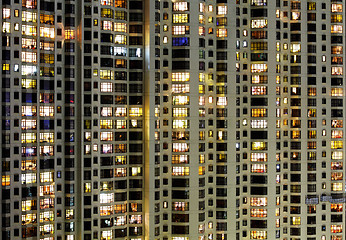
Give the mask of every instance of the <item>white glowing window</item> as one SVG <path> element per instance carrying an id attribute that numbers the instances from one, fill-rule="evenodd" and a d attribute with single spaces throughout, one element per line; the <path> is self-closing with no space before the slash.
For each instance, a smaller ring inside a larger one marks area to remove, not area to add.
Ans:
<path id="1" fill-rule="evenodd" d="M 173 26 L 172 30 L 172 34 L 175 35 L 180 35 L 189 34 L 189 26 L 185 26 L 183 25 L 181 26 Z"/>
<path id="2" fill-rule="evenodd" d="M 205 27 L 200 26 L 199 29 L 199 34 L 200 36 L 204 36 L 205 34 Z"/>
<path id="3" fill-rule="evenodd" d="M 172 167 L 172 176 L 188 176 L 189 174 L 189 167 Z"/>
<path id="4" fill-rule="evenodd" d="M 268 70 L 267 64 L 251 64 L 251 72 L 254 73 L 258 73 L 267 72 Z"/>
<path id="5" fill-rule="evenodd" d="M 129 176 L 142 176 L 142 168 L 140 167 L 130 167 L 129 171 L 130 170 Z"/>
<path id="6" fill-rule="evenodd" d="M 172 164 L 188 164 L 189 162 L 189 155 L 172 155 Z"/>
<path id="7" fill-rule="evenodd" d="M 189 126 L 189 121 L 187 120 L 173 120 L 173 129 L 182 128 L 188 128 Z"/>
<path id="8" fill-rule="evenodd" d="M 113 141 L 113 132 L 101 132 L 100 135 L 100 140 L 103 141 Z"/>
<path id="9" fill-rule="evenodd" d="M 267 26 L 267 20 L 265 19 L 257 19 L 255 20 L 251 20 L 251 28 L 266 28 Z"/>
<path id="10" fill-rule="evenodd" d="M 126 36 L 124 35 L 115 35 L 114 38 L 115 39 L 114 42 L 116 44 L 126 44 L 127 40 Z"/>
<path id="11" fill-rule="evenodd" d="M 52 172 L 42 172 L 44 173 L 40 173 L 40 182 L 42 183 L 53 182 L 54 180 L 54 173 Z"/>
<path id="12" fill-rule="evenodd" d="M 11 29 L 11 25 L 10 22 L 3 22 L 2 28 L 2 32 L 5 33 L 10 33 Z"/>
<path id="13" fill-rule="evenodd" d="M 25 173 L 27 174 L 23 174 L 21 175 L 22 183 L 23 184 L 37 183 L 36 182 L 36 173 Z"/>
<path id="14" fill-rule="evenodd" d="M 36 129 L 37 126 L 36 121 L 37 120 L 32 119 L 34 120 L 30 119 L 22 119 L 21 124 L 22 130 L 25 130 Z"/>
<path id="15" fill-rule="evenodd" d="M 109 21 L 101 21 L 101 30 L 108 30 L 113 31 L 113 22 Z"/>
<path id="16" fill-rule="evenodd" d="M 227 97 L 217 97 L 216 105 L 217 104 L 219 106 L 227 106 Z"/>
<path id="17" fill-rule="evenodd" d="M 100 88 L 101 92 L 112 92 L 113 90 L 113 83 L 109 82 L 101 82 L 100 86 L 101 86 Z"/>
<path id="18" fill-rule="evenodd" d="M 40 222 L 45 222 L 54 221 L 54 212 L 52 211 L 46 211 L 44 212 L 40 212 Z"/>
<path id="19" fill-rule="evenodd" d="M 40 116 L 53 117 L 54 115 L 54 106 L 40 106 Z"/>
<path id="20" fill-rule="evenodd" d="M 189 84 L 172 84 L 172 92 L 175 93 L 188 93 L 190 92 L 190 88 Z"/>
<path id="21" fill-rule="evenodd" d="M 54 143 L 54 133 L 48 133 L 46 132 L 42 133 L 41 131 L 40 136 L 40 142 L 43 143 Z"/>
<path id="22" fill-rule="evenodd" d="M 253 206 L 267 206 L 267 198 L 265 197 L 251 197 L 250 200 L 250 205 Z"/>
<path id="23" fill-rule="evenodd" d="M 118 168 L 115 168 L 114 171 L 114 176 L 117 177 L 126 177 L 127 175 L 127 169 L 122 167 Z"/>
<path id="24" fill-rule="evenodd" d="M 103 129 L 112 129 L 113 127 L 113 121 L 111 120 L 100 120 L 100 128 Z"/>
<path id="25" fill-rule="evenodd" d="M 101 193 L 99 194 L 100 202 L 101 203 L 110 203 L 114 202 L 114 193 Z"/>
<path id="26" fill-rule="evenodd" d="M 37 114 L 36 110 L 36 106 L 22 106 L 22 116 L 36 116 Z"/>
<path id="27" fill-rule="evenodd" d="M 109 240 L 113 239 L 113 231 L 111 230 L 107 231 L 102 231 L 101 234 L 101 240 Z"/>
<path id="28" fill-rule="evenodd" d="M 251 0 L 251 5 L 254 6 L 267 6 L 267 0 Z"/>
<path id="29" fill-rule="evenodd" d="M 101 116 L 108 117 L 113 115 L 112 107 L 102 107 L 101 110 Z"/>
<path id="30" fill-rule="evenodd" d="M 54 146 L 40 146 L 40 156 L 53 156 L 54 154 Z"/>
<path id="31" fill-rule="evenodd" d="M 132 224 L 141 224 L 142 222 L 142 215 L 129 215 L 129 223 Z"/>
<path id="32" fill-rule="evenodd" d="M 331 96 L 343 96 L 343 88 L 331 88 Z"/>
<path id="33" fill-rule="evenodd" d="M 331 134 L 332 136 L 332 138 L 343 138 L 343 130 L 332 130 Z"/>
<path id="34" fill-rule="evenodd" d="M 189 103 L 189 96 L 173 96 L 172 101 L 173 99 L 173 105 L 188 105 Z"/>
<path id="35" fill-rule="evenodd" d="M 22 35 L 35 36 L 37 35 L 37 28 L 36 26 L 28 25 L 22 25 Z"/>
<path id="36" fill-rule="evenodd" d="M 331 183 L 331 191 L 342 191 L 343 190 L 343 186 L 342 182 L 338 183 Z"/>
<path id="37" fill-rule="evenodd" d="M 189 152 L 189 144 L 187 143 L 174 143 L 173 142 L 172 147 L 173 152 Z"/>
<path id="38" fill-rule="evenodd" d="M 331 12 L 342 12 L 343 10 L 343 5 L 342 4 L 338 4 L 335 3 L 331 4 Z"/>
<path id="39" fill-rule="evenodd" d="M 27 11 L 23 11 L 22 14 L 22 21 L 25 22 L 37 22 L 37 13 Z"/>
<path id="40" fill-rule="evenodd" d="M 116 129 L 126 129 L 127 126 L 126 121 L 127 120 L 117 120 L 116 119 L 115 124 Z"/>
<path id="41" fill-rule="evenodd" d="M 301 44 L 296 43 L 292 43 L 290 46 L 291 53 L 296 53 L 301 51 Z"/>
<path id="42" fill-rule="evenodd" d="M 251 164 L 251 172 L 254 173 L 266 173 L 267 171 L 267 165 L 265 164 Z"/>
<path id="43" fill-rule="evenodd" d="M 29 49 L 36 49 L 37 47 L 37 43 L 36 41 L 38 40 L 34 39 L 22 38 L 22 48 Z"/>
<path id="44" fill-rule="evenodd" d="M 251 153 L 251 162 L 267 162 L 267 153 Z"/>
<path id="45" fill-rule="evenodd" d="M 174 2 L 173 5 L 173 11 L 188 11 L 189 9 L 189 3 L 187 2 Z"/>
<path id="46" fill-rule="evenodd" d="M 114 225 L 117 226 L 122 226 L 126 224 L 126 216 L 118 216 L 114 218 Z"/>
<path id="47" fill-rule="evenodd" d="M 254 95 L 267 95 L 267 87 L 265 86 L 252 86 L 251 89 L 251 94 Z"/>
<path id="48" fill-rule="evenodd" d="M 343 33 L 343 26 L 341 25 L 331 25 L 331 33 L 341 33 L 339 34 Z"/>
<path id="49" fill-rule="evenodd" d="M 227 6 L 217 6 L 217 14 L 219 15 L 223 15 L 227 14 Z"/>
<path id="50" fill-rule="evenodd" d="M 37 220 L 36 213 L 30 213 L 28 214 L 22 215 L 22 225 L 32 224 L 37 222 Z"/>
<path id="51" fill-rule="evenodd" d="M 343 75 L 343 67 L 332 67 L 331 70 L 331 74 L 334 75 Z"/>
<path id="52" fill-rule="evenodd" d="M 125 108 L 118 107 L 116 108 L 115 109 L 114 115 L 117 117 L 125 117 L 127 114 L 127 109 Z"/>
<path id="53" fill-rule="evenodd" d="M 175 72 L 177 73 L 172 73 L 172 81 L 183 82 L 189 81 L 190 79 L 190 73 L 186 72 Z"/>
<path id="54" fill-rule="evenodd" d="M 113 145 L 111 144 L 101 144 L 101 153 L 104 154 L 108 154 L 113 152 Z"/>
<path id="55" fill-rule="evenodd" d="M 188 23 L 189 21 L 189 14 L 173 14 L 173 23 Z"/>
<path id="56" fill-rule="evenodd" d="M 11 17 L 11 9 L 9 8 L 4 8 L 2 9 L 3 15 L 3 19 L 10 19 Z"/>
<path id="57" fill-rule="evenodd" d="M 333 151 L 332 154 L 332 160 L 342 160 L 343 158 L 343 152 L 340 151 L 340 152 Z"/>
<path id="58" fill-rule="evenodd" d="M 114 31 L 117 32 L 127 32 L 127 24 L 125 23 L 120 23 L 116 22 L 115 24 L 114 22 Z"/>
<path id="59" fill-rule="evenodd" d="M 40 27 L 40 37 L 55 38 L 55 28 L 51 27 L 52 28 L 48 27 Z"/>

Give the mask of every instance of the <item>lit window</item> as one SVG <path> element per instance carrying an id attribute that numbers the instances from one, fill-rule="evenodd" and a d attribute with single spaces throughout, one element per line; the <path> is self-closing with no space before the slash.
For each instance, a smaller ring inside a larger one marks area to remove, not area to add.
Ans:
<path id="1" fill-rule="evenodd" d="M 5 33 L 10 33 L 10 28 L 11 30 L 10 23 L 11 22 L 3 22 L 3 24 L 2 29 L 3 27 L 2 32 Z"/>
<path id="2" fill-rule="evenodd" d="M 251 109 L 251 116 L 254 117 L 267 117 L 267 109 L 261 108 L 257 109 Z"/>
<path id="3" fill-rule="evenodd" d="M 341 25 L 331 25 L 331 33 L 333 33 L 342 34 L 343 32 L 343 26 Z"/>
<path id="4" fill-rule="evenodd" d="M 54 106 L 40 106 L 40 116 L 51 117 L 55 116 L 54 115 Z"/>
<path id="5" fill-rule="evenodd" d="M 109 82 L 101 82 L 100 86 L 101 85 L 100 89 L 101 91 L 102 92 L 112 92 L 113 90 L 113 83 Z"/>
<path id="6" fill-rule="evenodd" d="M 343 10 L 343 5 L 342 4 L 338 4 L 335 3 L 331 4 L 331 12 L 342 12 Z"/>
<path id="7" fill-rule="evenodd" d="M 250 200 L 250 205 L 253 206 L 267 206 L 267 198 L 265 197 L 251 197 Z"/>
<path id="8" fill-rule="evenodd" d="M 119 117 L 125 117 L 127 114 L 127 109 L 122 107 L 116 107 L 115 109 L 114 116 Z"/>
<path id="9" fill-rule="evenodd" d="M 173 105 L 188 105 L 189 103 L 189 96 L 173 96 Z"/>
<path id="10" fill-rule="evenodd" d="M 113 127 L 113 121 L 111 120 L 100 120 L 100 128 L 103 129 L 112 129 Z"/>
<path id="11" fill-rule="evenodd" d="M 175 152 L 189 152 L 189 147 L 188 143 L 173 143 L 172 146 L 172 151 Z"/>
<path id="12" fill-rule="evenodd" d="M 173 120 L 173 129 L 182 128 L 189 128 L 189 121 L 187 120 Z"/>
<path id="13" fill-rule="evenodd" d="M 108 117 L 113 115 L 112 107 L 102 107 L 101 110 L 101 116 Z M 125 112 L 126 114 L 126 110 L 125 108 Z"/>
<path id="14" fill-rule="evenodd" d="M 188 176 L 189 174 L 189 167 L 172 167 L 172 176 Z"/>
<path id="15" fill-rule="evenodd" d="M 75 39 L 75 30 L 67 29 L 65 31 L 65 39 Z"/>
<path id="16" fill-rule="evenodd" d="M 219 15 L 223 15 L 227 14 L 227 6 L 217 6 L 217 14 Z"/>
<path id="17" fill-rule="evenodd" d="M 342 182 L 338 183 L 331 183 L 331 191 L 342 191 L 343 190 L 343 186 Z"/>
<path id="18" fill-rule="evenodd" d="M 267 150 L 267 142 L 251 142 L 251 150 Z"/>
<path id="19" fill-rule="evenodd" d="M 173 23 L 188 23 L 189 21 L 189 14 L 173 14 Z"/>
<path id="20" fill-rule="evenodd" d="M 339 151 L 333 151 L 332 154 L 332 158 L 331 156 L 332 160 L 342 160 L 343 158 L 343 152 Z"/>
<path id="21" fill-rule="evenodd" d="M 227 97 L 217 97 L 216 105 L 217 104 L 219 106 L 227 106 Z"/>
<path id="22" fill-rule="evenodd" d="M 205 27 L 199 26 L 199 36 L 204 36 L 205 34 Z"/>
<path id="23" fill-rule="evenodd" d="M 123 167 L 118 167 L 120 168 L 115 168 L 114 171 L 114 177 L 126 177 L 127 175 L 127 169 Z"/>
<path id="24" fill-rule="evenodd" d="M 267 72 L 268 70 L 267 64 L 251 64 L 251 72 L 254 73 L 258 73 Z"/>
<path id="25" fill-rule="evenodd" d="M 22 21 L 25 22 L 37 22 L 37 13 L 27 11 L 23 11 L 22 14 Z"/>
<path id="26" fill-rule="evenodd" d="M 113 206 L 100 206 L 100 216 L 105 216 L 112 215 L 113 213 Z"/>
<path id="27" fill-rule="evenodd" d="M 301 218 L 299 217 L 291 217 L 290 222 L 291 220 L 291 225 L 300 225 L 301 223 Z"/>
<path id="28" fill-rule="evenodd" d="M 36 143 L 36 133 L 22 133 L 21 135 L 22 143 Z"/>
<path id="29" fill-rule="evenodd" d="M 251 20 L 251 28 L 266 28 L 267 26 L 267 20 L 265 19 L 257 19 L 255 20 Z"/>
<path id="30" fill-rule="evenodd" d="M 296 53 L 301 51 L 301 44 L 296 43 L 292 43 L 290 46 L 291 53 Z"/>
<path id="31" fill-rule="evenodd" d="M 267 0 L 251 0 L 251 5 L 254 6 L 267 6 Z"/>
<path id="32" fill-rule="evenodd" d="M 332 130 L 331 134 L 332 138 L 343 138 L 343 130 Z"/>
<path id="33" fill-rule="evenodd" d="M 143 108 L 129 108 L 129 116 L 132 117 L 142 117 L 143 114 L 142 109 Z"/>
<path id="34" fill-rule="evenodd" d="M 22 184 L 25 184 L 36 183 L 36 173 L 28 173 L 24 174 L 21 174 Z"/>
<path id="35" fill-rule="evenodd" d="M 267 162 L 267 153 L 251 153 L 251 162 Z"/>
<path id="36" fill-rule="evenodd" d="M 125 35 L 117 35 L 117 33 L 114 37 L 114 43 L 117 44 L 125 44 L 127 43 L 127 39 Z"/>
<path id="37" fill-rule="evenodd" d="M 100 203 L 110 203 L 114 202 L 114 193 L 100 193 L 99 196 Z"/>
<path id="38" fill-rule="evenodd" d="M 188 117 L 189 115 L 189 108 L 173 108 L 173 117 Z"/>
<path id="39" fill-rule="evenodd" d="M 181 26 L 173 26 L 172 31 L 172 35 L 180 35 L 189 34 L 189 26 L 184 26 L 185 25 Z"/>
<path id="40" fill-rule="evenodd" d="M 50 133 L 44 132 L 45 133 L 40 132 L 40 143 L 54 143 L 54 133 Z"/>
<path id="41" fill-rule="evenodd" d="M 342 180 L 343 180 L 343 173 L 341 172 L 332 172 L 331 175 L 331 180 L 335 181 Z"/>
<path id="42" fill-rule="evenodd" d="M 189 155 L 172 155 L 172 164 L 188 164 L 189 162 Z"/>
<path id="43" fill-rule="evenodd" d="M 117 32 L 127 32 L 127 24 L 125 23 L 121 23 L 115 22 L 114 25 L 114 31 Z"/>
<path id="44" fill-rule="evenodd" d="M 251 172 L 254 173 L 266 173 L 267 171 L 267 165 L 265 164 L 251 164 Z"/>
<path id="45" fill-rule="evenodd" d="M 55 38 L 55 28 L 51 27 L 52 28 L 46 27 L 40 27 L 40 37 Z"/>
<path id="46" fill-rule="evenodd" d="M 343 67 L 332 67 L 331 70 L 331 74 L 334 75 L 343 75 Z"/>
<path id="47" fill-rule="evenodd" d="M 331 141 L 331 149 L 343 149 L 343 141 Z"/>
<path id="48" fill-rule="evenodd" d="M 100 135 L 100 140 L 103 141 L 113 141 L 113 132 L 101 132 Z"/>
<path id="49" fill-rule="evenodd" d="M 37 129 L 36 120 L 32 119 L 34 120 L 28 119 L 22 119 L 21 123 L 22 129 L 23 130 L 27 130 L 36 129 L 36 127 Z"/>
<path id="50" fill-rule="evenodd" d="M 126 121 L 127 120 L 115 120 L 115 125 L 116 129 L 126 129 L 126 124 L 127 126 Z"/>
<path id="51" fill-rule="evenodd" d="M 10 175 L 2 175 L 2 186 L 10 186 Z"/>
<path id="52" fill-rule="evenodd" d="M 343 96 L 343 88 L 331 88 L 331 96 L 338 96 L 336 97 L 340 96 Z"/>
<path id="53" fill-rule="evenodd" d="M 173 5 L 173 11 L 188 11 L 189 9 L 189 3 L 187 2 L 174 2 Z"/>
<path id="54" fill-rule="evenodd" d="M 101 21 L 101 30 L 108 30 L 113 31 L 113 22 L 111 21 Z"/>
<path id="55" fill-rule="evenodd" d="M 251 89 L 251 94 L 254 95 L 267 95 L 267 87 L 265 86 L 252 86 Z"/>
<path id="56" fill-rule="evenodd" d="M 111 230 L 107 231 L 102 231 L 101 234 L 101 240 L 109 240 L 113 239 L 113 231 Z"/>

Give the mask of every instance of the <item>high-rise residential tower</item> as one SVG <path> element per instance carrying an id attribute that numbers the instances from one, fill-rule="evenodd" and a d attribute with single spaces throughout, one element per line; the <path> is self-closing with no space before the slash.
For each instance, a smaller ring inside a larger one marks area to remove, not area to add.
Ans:
<path id="1" fill-rule="evenodd" d="M 340 0 L 77 0 L 1 0 L 1 82 L 0 86 L 1 116 L 1 158 L 0 213 L 1 239 L 80 240 L 231 240 L 254 239 L 313 240 L 345 240 L 345 182 L 343 165 L 344 75 L 344 2 Z"/>

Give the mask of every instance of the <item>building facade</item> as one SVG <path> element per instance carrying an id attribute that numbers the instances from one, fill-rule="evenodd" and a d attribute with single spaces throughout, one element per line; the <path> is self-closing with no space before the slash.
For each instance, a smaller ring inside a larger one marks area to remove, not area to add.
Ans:
<path id="1" fill-rule="evenodd" d="M 1 182 L 0 209 L 1 239 L 84 240 L 94 239 L 159 240 L 224 240 L 228 239 L 345 240 L 345 188 L 343 164 L 344 36 L 344 4 L 342 0 L 275 0 L 178 0 L 174 1 L 136 0 L 3 0 L 1 14 L 1 123 Z"/>

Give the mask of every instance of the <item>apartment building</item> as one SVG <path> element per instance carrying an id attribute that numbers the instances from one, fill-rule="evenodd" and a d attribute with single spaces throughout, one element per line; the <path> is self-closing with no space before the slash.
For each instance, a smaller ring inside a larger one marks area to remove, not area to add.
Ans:
<path id="1" fill-rule="evenodd" d="M 342 0 L 275 0 L 39 0 L 3 0 L 1 14 L 1 119 L 1 206 L 0 211 L 1 239 L 82 240 L 110 239 L 141 240 L 224 240 L 228 239 L 343 240 L 345 225 L 344 206 L 346 202 L 343 163 L 344 38 L 344 4 Z"/>

